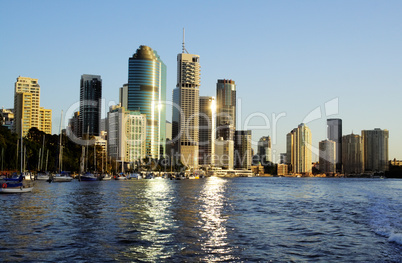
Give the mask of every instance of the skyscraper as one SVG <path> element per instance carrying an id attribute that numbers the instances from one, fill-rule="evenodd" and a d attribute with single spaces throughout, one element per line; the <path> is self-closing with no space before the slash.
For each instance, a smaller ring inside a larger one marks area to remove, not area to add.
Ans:
<path id="1" fill-rule="evenodd" d="M 213 165 L 214 161 L 212 158 L 215 152 L 215 119 L 216 111 L 215 113 L 216 105 L 215 97 L 203 96 L 198 97 L 200 101 L 199 103 L 200 107 L 199 124 L 199 165 Z"/>
<path id="2" fill-rule="evenodd" d="M 350 174 L 359 174 L 363 173 L 364 169 L 363 152 L 363 145 L 361 137 L 359 135 L 352 134 L 346 135 L 342 137 L 342 155 L 343 173 L 347 175 Z"/>
<path id="3" fill-rule="evenodd" d="M 79 117 L 81 129 L 77 137 L 81 137 L 85 134 L 93 136 L 99 136 L 100 132 L 101 112 L 102 85 L 101 76 L 97 75 L 91 75 L 85 74 L 81 76 L 80 87 L 80 110 Z"/>
<path id="4" fill-rule="evenodd" d="M 272 153 L 271 148 L 271 140 L 270 136 L 262 136 L 258 142 L 257 155 L 259 156 L 259 160 L 260 160 L 262 164 L 268 164 L 268 162 L 272 162 L 272 156 L 271 158 Z"/>
<path id="5" fill-rule="evenodd" d="M 336 161 L 335 163 L 336 155 L 336 144 L 334 141 L 328 140 L 324 140 L 319 143 L 319 164 L 320 172 L 322 173 L 329 174 L 333 175 L 336 171 Z"/>
<path id="6" fill-rule="evenodd" d="M 42 131 L 46 133 L 51 133 L 52 126 L 51 117 L 51 111 L 40 107 L 40 86 L 38 83 L 38 79 L 35 79 L 27 77 L 23 77 L 19 76 L 15 84 L 14 105 L 15 120 L 14 121 L 14 130 L 17 134 L 21 135 L 21 119 L 22 121 L 22 127 L 23 137 L 27 134 L 30 128 L 35 127 Z"/>
<path id="7" fill-rule="evenodd" d="M 388 171 L 389 167 L 388 160 L 389 162 L 388 155 L 388 146 L 389 130 L 382 130 L 377 128 L 373 130 L 362 130 L 363 151 L 364 151 L 363 155 L 364 161 L 364 170 L 372 172 L 379 171 Z"/>
<path id="8" fill-rule="evenodd" d="M 235 168 L 244 169 L 249 169 L 251 168 L 252 158 L 251 137 L 251 130 L 237 130 L 236 132 L 235 130 L 234 147 L 234 162 Z"/>
<path id="9" fill-rule="evenodd" d="M 233 140 L 234 133 L 236 129 L 236 88 L 235 81 L 231 80 L 224 79 L 220 79 L 217 83 L 217 87 L 216 91 L 217 97 L 217 137 L 223 137 L 224 140 Z"/>
<path id="10" fill-rule="evenodd" d="M 176 152 L 180 155 L 181 162 L 185 165 L 191 168 L 198 168 L 199 140 L 199 98 L 200 76 L 200 66 L 199 61 L 200 57 L 197 55 L 184 53 L 185 49 L 183 43 L 183 51 L 177 57 L 177 85 L 173 92 L 173 101 L 175 105 L 173 108 L 172 126 L 173 138 Z"/>
<path id="11" fill-rule="evenodd" d="M 327 119 L 327 136 L 328 140 L 334 141 L 336 144 L 335 152 L 336 152 L 335 160 L 336 164 L 336 170 L 341 173 L 342 167 L 342 119 Z"/>
<path id="12" fill-rule="evenodd" d="M 136 110 L 146 115 L 147 123 L 146 127 L 147 131 L 146 142 L 146 155 L 151 158 L 160 158 L 160 156 L 165 154 L 166 132 L 166 107 L 165 103 L 166 99 L 166 67 L 156 51 L 147 46 L 141 45 L 133 56 L 129 60 L 127 98 L 127 102 L 122 98 L 123 105 L 127 103 L 127 110 Z M 125 85 L 121 93 L 124 94 Z"/>
<path id="13" fill-rule="evenodd" d="M 312 169 L 312 153 L 311 149 L 312 137 L 310 129 L 303 123 L 296 128 L 287 134 L 287 162 L 291 164 L 291 172 L 299 174 L 310 174 Z"/>

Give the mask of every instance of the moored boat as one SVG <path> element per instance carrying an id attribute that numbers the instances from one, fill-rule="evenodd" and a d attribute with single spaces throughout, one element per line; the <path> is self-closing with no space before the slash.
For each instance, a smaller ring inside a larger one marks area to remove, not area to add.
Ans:
<path id="1" fill-rule="evenodd" d="M 30 192 L 34 189 L 32 188 L 34 187 L 25 185 L 21 182 L 3 182 L 0 186 L 0 193 L 6 193 L 4 194 L 11 193 L 23 193 Z"/>
<path id="2" fill-rule="evenodd" d="M 92 173 L 88 172 L 80 176 L 80 180 L 83 181 L 96 181 L 99 179 Z"/>
<path id="3" fill-rule="evenodd" d="M 50 181 L 55 182 L 70 182 L 74 179 L 69 174 L 65 172 L 60 172 L 62 173 L 57 173 L 52 175 Z"/>

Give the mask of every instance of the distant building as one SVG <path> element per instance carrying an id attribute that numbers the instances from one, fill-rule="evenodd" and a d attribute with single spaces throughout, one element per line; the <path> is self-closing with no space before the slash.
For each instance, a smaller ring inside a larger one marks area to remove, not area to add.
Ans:
<path id="1" fill-rule="evenodd" d="M 72 133 L 77 137 L 80 135 L 78 134 L 82 134 L 81 128 L 79 114 L 80 116 L 79 111 L 75 111 L 73 116 L 69 119 L 69 126 L 71 130 Z"/>
<path id="2" fill-rule="evenodd" d="M 336 173 L 336 144 L 334 141 L 328 140 L 324 140 L 319 143 L 319 169 L 321 173 L 329 174 L 332 175 Z"/>
<path id="3" fill-rule="evenodd" d="M 287 154 L 285 153 L 280 153 L 280 164 L 286 164 L 287 162 Z"/>
<path id="4" fill-rule="evenodd" d="M 279 176 L 283 176 L 288 174 L 288 165 L 284 164 L 277 164 L 277 175 Z"/>
<path id="5" fill-rule="evenodd" d="M 42 131 L 46 133 L 51 134 L 52 126 L 52 111 L 40 107 L 40 86 L 37 79 L 19 76 L 15 84 L 14 107 L 14 126 L 13 131 L 20 135 L 21 135 L 21 122 L 22 124 L 22 128 L 23 136 L 26 136 L 30 128 L 35 127 Z"/>
<path id="6" fill-rule="evenodd" d="M 364 161 L 364 170 L 369 172 L 384 171 L 389 171 L 388 146 L 389 130 L 382 130 L 378 128 L 373 130 L 362 130 L 363 151 L 364 151 L 363 155 Z"/>
<path id="7" fill-rule="evenodd" d="M 235 132 L 234 145 L 234 162 L 235 168 L 240 169 L 251 169 L 252 157 L 251 136 L 251 130 L 239 130 Z"/>
<path id="8" fill-rule="evenodd" d="M 215 152 L 215 114 L 216 104 L 215 97 L 205 96 L 200 96 L 199 99 L 200 110 L 199 115 L 199 165 L 213 165 L 214 160 L 213 156 Z"/>
<path id="9" fill-rule="evenodd" d="M 124 84 L 119 90 L 119 102 L 121 105 L 123 107 L 127 109 L 128 103 L 128 84 Z"/>
<path id="10" fill-rule="evenodd" d="M 291 172 L 299 174 L 310 174 L 312 171 L 312 153 L 311 149 L 312 141 L 312 137 L 310 129 L 303 123 L 296 128 L 287 134 L 287 161 L 291 166 Z"/>
<path id="11" fill-rule="evenodd" d="M 108 114 L 108 140 L 107 144 L 109 157 L 110 156 L 120 162 L 131 163 L 141 160 L 146 157 L 145 145 L 146 131 L 146 117 L 138 111 L 133 111 L 127 110 L 119 105 L 110 107 Z"/>
<path id="12" fill-rule="evenodd" d="M 155 50 L 142 44 L 129 59 L 127 96 L 123 85 L 123 98 L 120 99 L 123 105 L 127 102 L 127 110 L 138 111 L 146 115 L 147 123 L 146 150 L 146 155 L 151 158 L 158 159 L 165 154 L 166 134 L 166 130 L 165 126 L 166 122 L 166 66 L 161 59 Z"/>
<path id="13" fill-rule="evenodd" d="M 342 168 L 342 119 L 338 119 L 334 118 L 332 119 L 327 119 L 327 136 L 328 140 L 334 141 L 336 145 L 336 154 L 335 158 L 336 164 L 336 168 L 337 172 L 341 172 Z"/>
<path id="14" fill-rule="evenodd" d="M 14 114 L 13 109 L 6 109 L 2 108 L 1 110 L 0 108 L 0 122 L 2 126 L 9 128 L 7 129 L 11 130 L 13 129 L 14 121 Z"/>
<path id="15" fill-rule="evenodd" d="M 184 53 L 185 49 L 183 44 L 183 52 L 177 55 L 177 83 L 176 87 L 173 91 L 173 102 L 178 107 L 173 107 L 172 128 L 173 138 L 177 140 L 175 143 L 175 151 L 180 157 L 181 162 L 186 166 L 190 168 L 198 168 L 199 162 L 199 144 L 199 131 L 198 127 L 199 123 L 199 98 L 200 76 L 200 56 L 198 55 Z"/>
<path id="16" fill-rule="evenodd" d="M 262 137 L 261 137 L 258 143 L 257 155 L 260 157 L 260 161 L 262 165 L 266 165 L 272 162 L 272 155 L 271 144 L 271 140 L 270 136 L 264 136 Z"/>
<path id="17" fill-rule="evenodd" d="M 232 170 L 234 167 L 234 158 L 233 160 L 234 152 L 234 141 L 232 140 L 225 140 L 221 137 L 215 140 L 215 151 L 214 158 L 213 162 L 215 167 L 219 167 L 223 169 L 227 169 Z"/>
<path id="18" fill-rule="evenodd" d="M 364 172 L 363 154 L 363 145 L 362 140 L 360 136 L 355 134 L 349 134 L 351 135 L 346 135 L 342 137 L 342 157 L 343 171 L 345 175 L 352 174 L 360 174 Z"/>
<path id="19" fill-rule="evenodd" d="M 82 137 L 83 135 L 96 136 L 100 136 L 101 112 L 102 84 L 101 76 L 97 75 L 91 75 L 85 74 L 81 76 L 80 85 L 80 105 L 79 124 L 82 128 L 78 129 L 79 132 L 78 137 Z"/>

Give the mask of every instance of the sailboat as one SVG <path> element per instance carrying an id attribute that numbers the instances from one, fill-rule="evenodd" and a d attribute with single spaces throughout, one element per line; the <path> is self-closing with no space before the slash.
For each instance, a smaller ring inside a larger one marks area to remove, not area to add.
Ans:
<path id="1" fill-rule="evenodd" d="M 3 179 L 0 185 L 0 193 L 21 193 L 32 192 L 33 188 L 33 186 L 28 185 L 24 185 L 22 181 L 23 181 L 24 176 L 23 175 L 23 149 L 22 124 L 22 118 L 21 121 L 21 168 L 21 172 L 19 177 L 18 178 Z"/>
<path id="2" fill-rule="evenodd" d="M 73 179 L 67 172 L 63 172 L 62 169 L 62 147 L 61 143 L 62 137 L 61 127 L 63 116 L 63 112 L 62 110 L 61 116 L 59 142 L 59 153 L 58 170 L 59 172 L 55 174 L 53 174 L 50 180 L 54 182 L 71 182 Z"/>
<path id="3" fill-rule="evenodd" d="M 83 181 L 97 181 L 98 179 L 94 174 L 88 171 L 86 172 L 80 176 L 80 180 Z M 94 145 L 94 167 L 96 167 L 96 145 Z M 88 136 L 87 140 L 86 153 L 88 153 L 88 149 L 89 131 L 89 125 L 88 127 L 88 133 L 87 131 Z M 88 163 L 86 168 L 88 169 Z M 88 157 L 86 156 L 85 156 L 86 158 Z"/>

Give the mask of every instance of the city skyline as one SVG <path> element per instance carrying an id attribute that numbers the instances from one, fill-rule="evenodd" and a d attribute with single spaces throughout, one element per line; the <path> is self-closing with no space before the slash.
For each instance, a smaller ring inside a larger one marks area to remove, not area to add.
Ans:
<path id="1" fill-rule="evenodd" d="M 65 5 L 65 14 L 52 15 L 55 6 L 42 3 L 32 4 L 1 2 L 0 7 L 2 20 L 1 27 L 5 34 L 5 42 L 1 52 L 4 71 L 0 73 L 0 78 L 3 94 L 2 106 L 12 109 L 13 85 L 17 76 L 22 76 L 39 79 L 41 86 L 41 106 L 53 110 L 53 124 L 59 123 L 61 110 L 66 110 L 78 101 L 76 94 L 79 88 L 78 77 L 84 73 L 102 75 L 105 102 L 104 116 L 111 101 L 118 103 L 118 88 L 127 81 L 127 59 L 139 45 L 148 45 L 157 50 L 167 67 L 167 100 L 175 86 L 176 66 L 176 55 L 180 50 L 182 28 L 186 27 L 186 40 L 189 51 L 202 57 L 202 77 L 200 96 L 215 96 L 216 80 L 221 79 L 236 79 L 237 96 L 241 101 L 242 121 L 237 129 L 248 129 L 243 122 L 254 113 L 263 113 L 270 119 L 270 128 L 252 132 L 253 141 L 257 141 L 262 136 L 271 135 L 273 156 L 286 151 L 286 134 L 319 106 L 322 117 L 306 123 L 312 132 L 313 146 L 318 147 L 318 142 L 326 139 L 326 119 L 331 118 L 343 119 L 343 135 L 377 128 L 389 130 L 389 159 L 402 159 L 402 132 L 401 124 L 394 120 L 401 112 L 398 101 L 402 94 L 400 74 L 402 55 L 399 49 L 402 40 L 396 30 L 401 21 L 398 15 L 402 9 L 401 3 L 392 1 L 385 3 L 366 1 L 364 5 L 346 2 L 329 3 L 293 2 L 289 4 L 257 2 L 259 7 L 255 16 L 250 15 L 256 10 L 242 3 L 222 1 L 214 4 L 215 8 L 211 13 L 222 13 L 223 17 L 199 25 L 192 21 L 174 21 L 168 25 L 152 24 L 144 30 L 137 29 L 124 41 L 106 41 L 101 45 L 89 45 L 88 41 L 76 42 L 74 34 L 79 33 L 80 25 L 85 29 L 92 28 L 111 39 L 118 40 L 125 36 L 127 29 L 139 22 L 140 18 L 127 18 L 117 17 L 115 23 L 109 26 L 98 19 L 99 26 L 86 17 L 87 13 L 78 11 L 75 4 Z M 96 8 L 105 16 L 115 17 L 107 8 L 124 13 L 130 3 L 124 2 L 120 5 L 102 4 Z M 156 11 L 164 15 L 160 19 L 166 19 L 168 12 L 181 12 L 184 8 L 161 2 Z M 18 34 L 23 28 L 36 34 L 41 39 L 40 43 L 24 43 Z M 338 112 L 328 116 L 325 111 L 325 103 L 338 98 Z M 200 18 L 208 12 L 206 5 L 191 4 L 200 11 L 193 16 Z M 18 9 L 22 20 L 13 22 L 7 10 Z M 69 10 L 77 16 L 77 24 L 65 25 Z M 60 50 L 64 50 L 62 67 L 54 67 L 59 63 Z M 261 125 L 262 117 L 256 116 L 250 124 Z M 273 113 L 277 118 L 282 112 L 287 115 L 279 118 L 275 128 Z M 58 26 L 65 35 L 60 35 L 53 30 Z M 58 125 L 53 125 L 53 133 L 58 133 Z M 227 38 L 221 37 L 220 32 L 226 32 Z M 226 7 L 233 12 L 223 14 Z M 171 114 L 167 110 L 167 120 L 171 120 Z M 245 18 L 236 23 L 235 17 Z M 233 17 L 226 22 L 229 13 Z"/>

